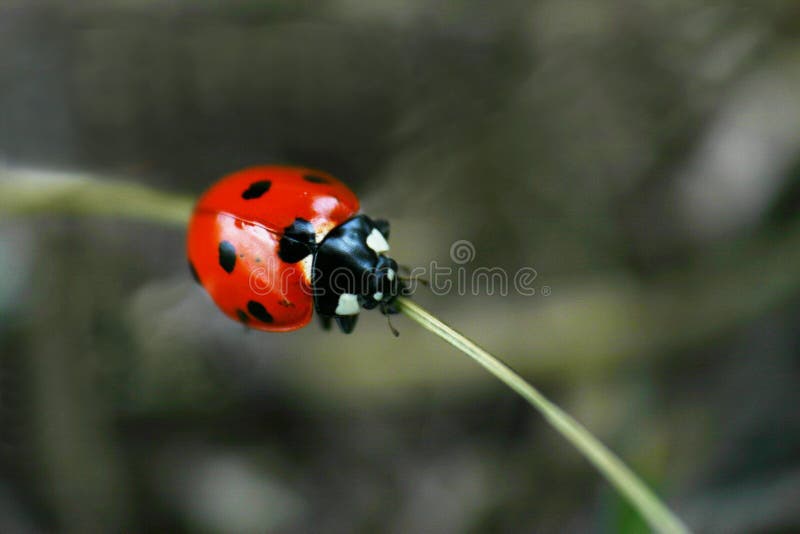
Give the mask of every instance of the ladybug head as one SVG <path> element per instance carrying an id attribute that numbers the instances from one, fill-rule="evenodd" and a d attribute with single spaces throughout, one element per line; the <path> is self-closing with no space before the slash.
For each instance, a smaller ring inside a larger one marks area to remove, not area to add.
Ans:
<path id="1" fill-rule="evenodd" d="M 360 309 L 372 309 L 378 307 L 382 313 L 388 315 L 398 312 L 394 305 L 396 298 L 403 292 L 404 286 L 397 275 L 398 267 L 396 261 L 384 254 L 388 251 L 388 224 L 384 221 L 374 221 L 365 215 L 357 215 L 331 230 L 319 244 L 314 255 L 314 299 L 316 311 L 322 317 L 334 317 L 345 332 L 351 331 Z"/>
<path id="2" fill-rule="evenodd" d="M 380 304 L 381 310 L 384 314 L 397 313 L 392 305 L 396 297 L 400 295 L 403 288 L 397 274 L 398 266 L 395 260 L 380 254 L 371 277 L 371 283 L 368 289 L 374 303 L 365 304 L 364 307 L 370 309 Z"/>

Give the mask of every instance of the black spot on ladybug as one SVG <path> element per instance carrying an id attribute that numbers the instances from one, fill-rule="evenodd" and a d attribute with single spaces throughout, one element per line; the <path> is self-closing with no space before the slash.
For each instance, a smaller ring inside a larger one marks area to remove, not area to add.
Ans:
<path id="1" fill-rule="evenodd" d="M 258 181 L 251 184 L 247 190 L 242 193 L 242 198 L 246 200 L 250 200 L 259 198 L 270 189 L 271 185 L 271 181 L 267 180 L 263 181 Z"/>
<path id="2" fill-rule="evenodd" d="M 303 179 L 311 183 L 320 184 L 324 184 L 329 183 L 329 180 L 326 178 L 314 175 L 304 175 Z"/>
<path id="3" fill-rule="evenodd" d="M 196 283 L 201 284 L 201 282 L 196 270 L 191 260 L 188 264 L 190 272 L 193 278 Z"/>
<path id="4" fill-rule="evenodd" d="M 249 323 L 249 317 L 243 310 L 237 309 L 236 312 L 237 318 L 238 316 L 239 321 L 245 324 Z"/>
<path id="5" fill-rule="evenodd" d="M 278 254 L 281 260 L 288 263 L 296 263 L 311 254 L 316 244 L 314 228 L 311 222 L 301 218 L 296 218 L 292 224 L 284 229 L 284 233 L 279 243 L 279 249 Z"/>
<path id="6" fill-rule="evenodd" d="M 219 245 L 219 263 L 223 270 L 230 274 L 234 269 L 236 261 L 236 251 L 234 245 L 228 241 L 222 241 Z"/>
<path id="7" fill-rule="evenodd" d="M 248 312 L 254 317 L 259 320 L 265 323 L 272 323 L 273 319 L 272 315 L 268 312 L 264 306 L 258 302 L 254 301 L 249 301 L 247 305 Z"/>
<path id="8" fill-rule="evenodd" d="M 255 260 L 256 263 L 260 263 L 261 262 L 261 258 L 257 257 Z"/>

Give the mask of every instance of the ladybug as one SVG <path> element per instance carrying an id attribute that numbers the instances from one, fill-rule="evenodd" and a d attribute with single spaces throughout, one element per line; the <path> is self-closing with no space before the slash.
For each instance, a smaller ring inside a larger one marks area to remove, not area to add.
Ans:
<path id="1" fill-rule="evenodd" d="M 335 321 L 343 333 L 354 330 L 360 310 L 377 308 L 385 315 L 397 313 L 396 298 L 406 290 L 398 275 L 398 264 L 384 254 L 388 251 L 389 223 L 359 213 L 359 200 L 349 188 L 329 174 L 307 168 L 284 166 L 258 166 L 239 171 L 222 178 L 198 200 L 188 227 L 187 249 L 190 272 L 226 315 L 253 329 L 277 332 L 295 330 L 307 325 L 315 308 L 326 330 Z"/>

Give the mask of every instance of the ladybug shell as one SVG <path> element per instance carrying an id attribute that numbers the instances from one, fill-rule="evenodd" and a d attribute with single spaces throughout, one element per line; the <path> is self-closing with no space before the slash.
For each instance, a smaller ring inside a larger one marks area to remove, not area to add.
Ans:
<path id="1" fill-rule="evenodd" d="M 279 258 L 280 240 L 284 230 L 300 218 L 312 223 L 318 242 L 332 229 L 356 214 L 359 208 L 358 198 L 344 184 L 326 173 L 312 169 L 281 166 L 263 166 L 250 168 L 228 175 L 212 186 L 200 199 L 190 220 L 187 243 L 189 263 L 192 273 L 226 315 L 253 328 L 269 331 L 287 331 L 300 328 L 309 322 L 314 308 L 310 280 L 311 255 L 296 263 L 287 263 Z"/>

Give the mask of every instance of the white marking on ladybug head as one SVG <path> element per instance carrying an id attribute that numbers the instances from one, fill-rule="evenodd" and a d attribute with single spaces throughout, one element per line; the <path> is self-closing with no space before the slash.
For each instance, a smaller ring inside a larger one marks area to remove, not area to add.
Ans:
<path id="1" fill-rule="evenodd" d="M 366 245 L 378 254 L 382 254 L 390 249 L 389 245 L 384 236 L 377 229 L 373 228 L 373 229 L 366 239 Z"/>
<path id="2" fill-rule="evenodd" d="M 389 281 L 393 281 L 395 277 L 395 272 L 393 269 L 389 268 L 386 275 Z"/>
<path id="3" fill-rule="evenodd" d="M 356 315 L 358 314 L 360 309 L 356 294 L 343 293 L 339 297 L 337 307 L 334 314 L 343 316 Z"/>
<path id="4" fill-rule="evenodd" d="M 379 292 L 374 293 L 373 297 L 375 301 L 379 301 L 383 299 L 383 293 L 379 291 Z"/>
<path id="5" fill-rule="evenodd" d="M 315 229 L 315 240 L 318 245 L 336 225 L 334 223 L 317 221 L 313 221 Z"/>

